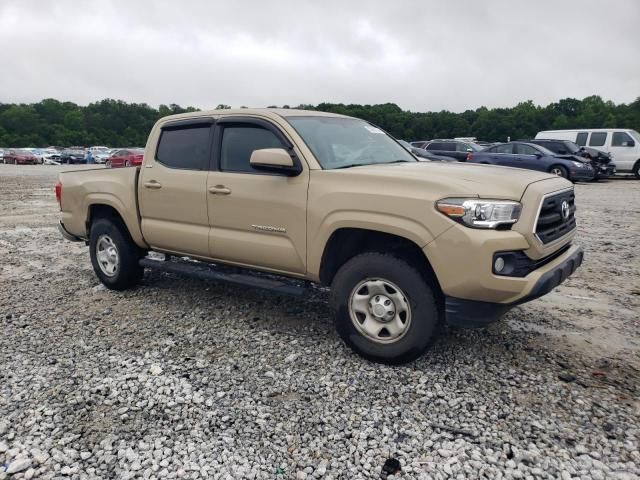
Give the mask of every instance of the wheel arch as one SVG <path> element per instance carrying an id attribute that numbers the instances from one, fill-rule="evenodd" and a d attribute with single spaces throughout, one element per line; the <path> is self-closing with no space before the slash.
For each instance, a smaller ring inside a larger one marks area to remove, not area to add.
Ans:
<path id="1" fill-rule="evenodd" d="M 87 237 L 89 236 L 92 223 L 99 218 L 113 218 L 122 223 L 127 233 L 135 244 L 141 248 L 149 248 L 144 239 L 140 227 L 139 220 L 136 215 L 135 224 L 123 208 L 110 198 L 106 197 L 104 198 L 95 198 L 90 200 L 86 208 L 87 213 L 85 221 L 85 228 L 87 233 Z"/>
<path id="2" fill-rule="evenodd" d="M 330 285 L 337 272 L 342 265 L 359 254 L 367 252 L 373 252 L 390 253 L 406 260 L 420 271 L 432 286 L 438 296 L 442 299 L 442 290 L 436 275 L 429 260 L 420 246 L 409 238 L 394 234 L 377 230 L 363 228 L 343 227 L 335 230 L 331 235 L 325 245 L 321 259 L 319 273 L 320 282 L 325 285 Z"/>

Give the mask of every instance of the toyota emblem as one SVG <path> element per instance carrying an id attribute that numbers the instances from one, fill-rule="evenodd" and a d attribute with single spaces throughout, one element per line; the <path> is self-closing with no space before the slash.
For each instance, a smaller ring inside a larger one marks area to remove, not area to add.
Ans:
<path id="1" fill-rule="evenodd" d="M 565 200 L 564 200 L 561 205 L 561 210 L 562 218 L 565 220 L 569 218 L 570 212 L 570 208 L 569 203 Z"/>

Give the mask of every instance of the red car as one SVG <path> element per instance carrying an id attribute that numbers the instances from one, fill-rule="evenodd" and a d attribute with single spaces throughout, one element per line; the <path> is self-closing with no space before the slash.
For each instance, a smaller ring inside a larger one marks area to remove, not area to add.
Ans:
<path id="1" fill-rule="evenodd" d="M 4 163 L 11 164 L 30 164 L 35 165 L 40 163 L 38 158 L 31 152 L 27 150 L 12 149 L 4 153 Z"/>
<path id="2" fill-rule="evenodd" d="M 122 149 L 115 152 L 107 159 L 105 163 L 107 167 L 119 167 L 138 166 L 142 164 L 144 149 Z"/>

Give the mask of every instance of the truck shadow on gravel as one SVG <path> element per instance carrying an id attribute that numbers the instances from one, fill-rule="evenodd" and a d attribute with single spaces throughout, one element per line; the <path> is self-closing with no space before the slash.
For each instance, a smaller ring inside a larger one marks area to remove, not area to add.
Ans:
<path id="1" fill-rule="evenodd" d="M 358 371 L 378 368 L 405 369 L 427 373 L 456 365 L 474 365 L 481 363 L 486 371 L 494 371 L 497 376 L 508 375 L 509 371 L 522 366 L 533 370 L 550 369 L 558 375 L 565 371 L 577 372 L 577 381 L 585 388 L 595 385 L 602 387 L 608 385 L 633 394 L 637 393 L 640 382 L 637 373 L 632 370 L 616 369 L 617 365 L 609 365 L 610 376 L 590 376 L 598 368 L 586 359 L 580 359 L 551 346 L 550 338 L 543 328 L 526 330 L 516 327 L 524 322 L 530 325 L 547 325 L 548 319 L 522 308 L 516 308 L 507 314 L 504 319 L 483 329 L 464 329 L 442 326 L 428 351 L 419 359 L 405 366 L 395 367 L 376 365 L 360 358 L 342 343 L 335 331 L 328 301 L 328 290 L 316 289 L 304 300 L 278 295 L 265 291 L 147 271 L 143 285 L 131 295 L 148 295 L 154 291 L 155 304 L 171 315 L 180 317 L 172 321 L 170 331 L 172 346 L 170 356 L 196 356 L 203 352 L 203 342 L 211 341 L 208 357 L 211 362 L 230 354 L 233 349 L 267 353 L 256 345 L 256 340 L 267 334 L 273 344 L 281 344 L 284 351 L 292 343 L 302 352 L 300 356 L 317 349 L 333 352 Z M 191 342 L 189 334 L 181 336 L 180 331 L 192 332 L 194 328 L 198 331 L 197 341 Z M 271 361 L 277 368 L 279 360 L 276 354 Z"/>

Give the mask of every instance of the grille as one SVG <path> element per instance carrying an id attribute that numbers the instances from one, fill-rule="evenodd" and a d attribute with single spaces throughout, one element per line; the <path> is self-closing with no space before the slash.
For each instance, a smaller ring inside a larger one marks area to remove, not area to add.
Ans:
<path id="1" fill-rule="evenodd" d="M 576 228 L 575 212 L 576 208 L 575 203 L 575 195 L 573 189 L 565 191 L 545 197 L 541 205 L 535 231 L 536 235 L 543 244 L 547 244 L 564 236 Z M 566 200 L 569 208 L 567 217 L 564 216 L 562 206 Z"/>

